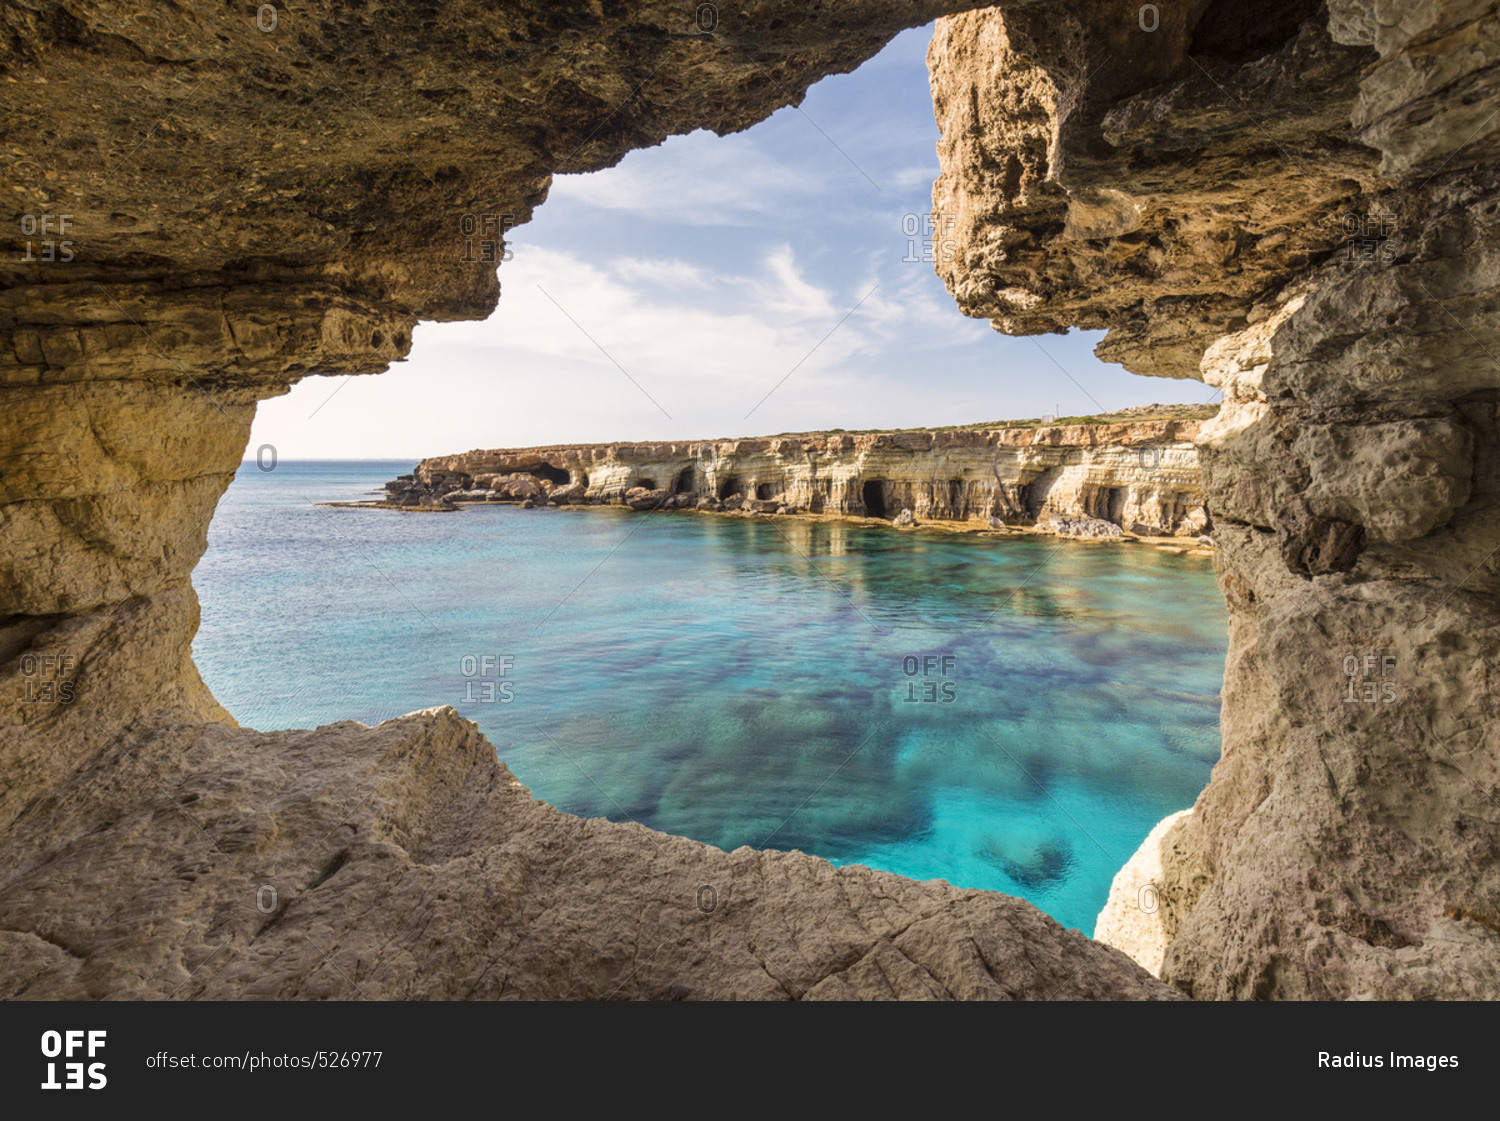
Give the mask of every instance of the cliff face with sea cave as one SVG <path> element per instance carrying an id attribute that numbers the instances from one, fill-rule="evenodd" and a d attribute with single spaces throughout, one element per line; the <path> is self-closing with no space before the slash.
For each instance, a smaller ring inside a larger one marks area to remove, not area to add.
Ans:
<path id="1" fill-rule="evenodd" d="M 833 433 L 665 444 L 599 444 L 477 451 L 422 460 L 411 475 L 389 483 L 387 503 L 400 507 L 432 507 L 446 502 L 531 501 L 558 505 L 622 502 L 645 508 L 686 508 L 792 514 L 834 514 L 894 518 L 904 510 L 923 520 L 1035 525 L 1055 518 L 1104 520 L 1134 534 L 1196 538 L 1209 528 L 1194 440 L 1201 424 L 1191 419 L 1123 423 L 872 433 Z"/>

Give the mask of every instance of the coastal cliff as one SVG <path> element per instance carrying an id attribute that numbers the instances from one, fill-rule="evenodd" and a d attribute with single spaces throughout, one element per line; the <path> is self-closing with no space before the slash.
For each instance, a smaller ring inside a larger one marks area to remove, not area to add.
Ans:
<path id="1" fill-rule="evenodd" d="M 411 477 L 388 483 L 389 505 L 426 506 L 446 501 L 551 501 L 557 504 L 626 503 L 655 508 L 743 509 L 766 513 L 842 514 L 892 518 L 907 509 L 918 519 L 1000 521 L 1008 525 L 1031 525 L 1054 517 L 1100 519 L 1138 535 L 1198 537 L 1210 528 L 1194 441 L 1201 421 L 1170 419 L 1119 423 L 871 433 L 817 433 L 763 438 L 654 444 L 617 443 L 477 451 L 422 460 Z"/>

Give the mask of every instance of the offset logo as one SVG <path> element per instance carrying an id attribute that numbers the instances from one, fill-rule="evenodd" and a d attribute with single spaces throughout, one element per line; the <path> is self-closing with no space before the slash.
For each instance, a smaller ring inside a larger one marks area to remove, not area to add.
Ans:
<path id="1" fill-rule="evenodd" d="M 105 1046 L 106 1030 L 72 1030 L 61 1032 L 50 1030 L 41 1034 L 41 1052 L 48 1061 L 46 1065 L 47 1078 L 40 1084 L 43 1090 L 59 1090 L 101 1089 L 106 1086 L 105 1063 L 101 1061 L 85 1063 L 84 1058 L 95 1059 Z M 62 1082 L 58 1080 L 61 1067 Z M 60 1058 L 71 1061 L 56 1062 Z"/>
<path id="2" fill-rule="evenodd" d="M 908 703 L 927 702 L 950 703 L 956 700 L 956 683 L 953 679 L 956 666 L 956 656 L 951 654 L 917 656 L 909 653 L 902 660 L 902 673 L 907 679 L 907 694 L 902 701 Z M 920 675 L 923 679 L 919 693 L 917 683 L 914 679 Z"/>

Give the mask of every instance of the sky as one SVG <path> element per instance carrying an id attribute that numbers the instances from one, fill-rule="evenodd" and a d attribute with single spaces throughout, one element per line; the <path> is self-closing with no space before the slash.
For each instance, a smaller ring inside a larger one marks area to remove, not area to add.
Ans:
<path id="1" fill-rule="evenodd" d="M 615 441 L 665 441 L 817 430 L 933 426 L 1055 415 L 1085 415 L 1136 404 L 1207 401 L 1213 392 L 1197 382 L 1139 377 L 1092 357 L 1102 331 L 1012 339 L 959 312 L 925 256 L 938 138 L 924 63 L 931 27 L 906 31 L 856 72 L 819 81 L 799 108 L 787 107 L 745 132 L 722 138 L 702 130 L 627 155 L 615 168 L 557 178 L 533 221 L 510 231 L 497 310 L 484 322 L 418 324 L 409 358 L 380 375 L 306 378 L 284 396 L 261 403 L 246 456 L 269 442 L 280 459 L 419 457 L 486 448 Z"/>

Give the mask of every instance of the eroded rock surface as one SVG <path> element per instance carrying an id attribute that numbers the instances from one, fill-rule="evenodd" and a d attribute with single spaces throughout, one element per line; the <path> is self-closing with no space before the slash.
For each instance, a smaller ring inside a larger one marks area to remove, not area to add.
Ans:
<path id="1" fill-rule="evenodd" d="M 1174 916 L 1169 902 L 1162 897 L 1166 860 L 1164 853 L 1191 814 L 1191 809 L 1172 814 L 1157 824 L 1112 881 L 1108 898 L 1097 919 L 1093 937 L 1126 953 L 1155 976 L 1160 976 L 1167 948 L 1175 934 L 1178 916 Z"/>
<path id="2" fill-rule="evenodd" d="M 568 501 L 627 502 L 635 491 L 654 495 L 641 508 L 732 499 L 764 504 L 768 510 L 891 517 L 908 508 L 918 518 L 956 520 L 999 518 L 1003 524 L 1029 525 L 1060 517 L 1103 519 L 1137 534 L 1197 536 L 1210 524 L 1203 506 L 1195 440 L 1201 426 L 1197 420 L 1150 421 L 962 430 L 806 435 L 662 444 L 608 444 L 483 450 L 422 460 L 411 477 L 388 484 L 391 504 L 408 507 L 441 501 L 500 501 L 556 495 Z"/>
<path id="3" fill-rule="evenodd" d="M 633 824 L 574 818 L 531 798 L 472 723 L 443 707 L 369 727 L 352 722 L 306 731 L 262 733 L 220 724 L 153 724 L 110 738 L 92 762 L 54 785 L 7 833 L 7 879 L 0 891 L 0 973 L 6 998 L 279 999 L 1170 999 L 1179 996 L 1120 953 L 1063 928 L 1022 900 L 829 863 L 797 852 L 722 851 Z"/>
<path id="4" fill-rule="evenodd" d="M 951 251 L 937 266 L 962 309 L 1012 333 L 1043 332 L 1078 323 L 1110 330 L 1099 352 L 1142 374 L 1197 377 L 1223 390 L 1226 404 L 1198 436 L 1221 585 L 1232 613 L 1222 719 L 1224 754 L 1193 813 L 1131 863 L 1159 861 L 1161 975 L 1195 997 L 1492 997 L 1500 993 L 1500 702 L 1493 661 L 1500 644 L 1500 173 L 1500 24 L 1495 5 L 1342 1 L 1239 9 L 1208 1 L 1160 10 L 1161 26 L 1149 32 L 1121 5 L 1096 3 L 1065 17 L 1047 6 L 1008 6 L 941 20 L 930 52 L 945 174 L 934 189 L 935 222 L 952 229 Z M 1133 939 L 1117 915 L 1103 925 L 1119 945 Z"/>

